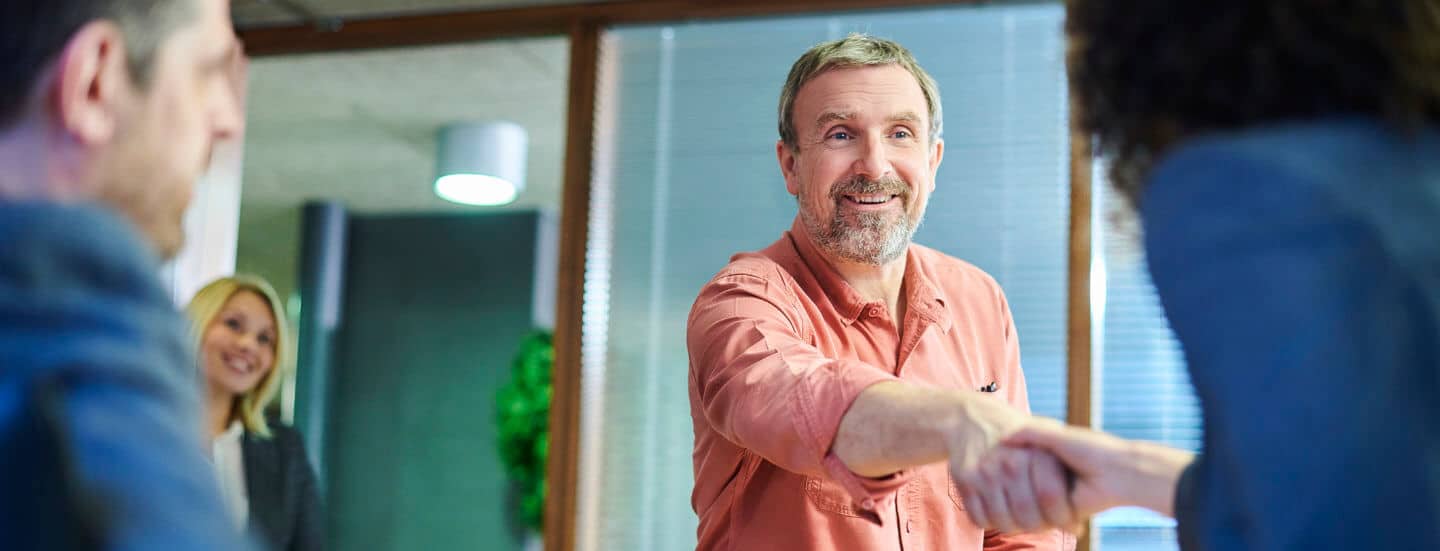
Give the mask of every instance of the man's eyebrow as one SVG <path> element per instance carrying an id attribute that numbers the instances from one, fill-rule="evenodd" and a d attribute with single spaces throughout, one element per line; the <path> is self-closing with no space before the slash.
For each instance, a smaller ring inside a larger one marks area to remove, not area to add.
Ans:
<path id="1" fill-rule="evenodd" d="M 847 111 L 827 111 L 819 116 L 816 120 L 815 127 L 817 130 L 829 123 L 839 121 L 843 121 L 852 120 L 854 113 Z"/>
<path id="2" fill-rule="evenodd" d="M 915 112 L 911 111 L 905 111 L 907 112 L 898 113 L 889 117 L 888 121 L 893 122 L 919 122 L 923 119 Z"/>

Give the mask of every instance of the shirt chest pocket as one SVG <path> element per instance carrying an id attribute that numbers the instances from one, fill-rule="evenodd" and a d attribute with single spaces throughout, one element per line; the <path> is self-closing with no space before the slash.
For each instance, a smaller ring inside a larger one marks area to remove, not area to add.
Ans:
<path id="1" fill-rule="evenodd" d="M 847 491 L 837 484 L 815 477 L 806 477 L 804 483 L 805 498 L 814 507 L 823 512 L 850 517 L 863 517 L 862 511 Z M 936 486 L 944 485 L 941 492 L 946 493 L 951 504 L 957 511 L 965 511 L 964 503 L 952 479 L 946 474 L 930 479 L 934 489 L 939 490 Z"/>
<path id="2" fill-rule="evenodd" d="M 853 517 L 861 517 L 861 510 L 847 491 L 839 485 L 820 478 L 805 476 L 803 492 L 807 501 L 818 510 L 839 515 Z"/>
<path id="3" fill-rule="evenodd" d="M 958 492 L 957 487 L 953 479 L 947 473 L 946 480 L 946 490 L 951 501 L 955 508 L 961 511 L 965 510 L 964 504 L 962 499 Z"/>

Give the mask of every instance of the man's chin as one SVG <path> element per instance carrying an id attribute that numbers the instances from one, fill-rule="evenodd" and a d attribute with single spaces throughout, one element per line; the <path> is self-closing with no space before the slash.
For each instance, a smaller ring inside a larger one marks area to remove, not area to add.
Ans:
<path id="1" fill-rule="evenodd" d="M 832 244 L 829 253 L 849 261 L 861 264 L 877 266 L 882 266 L 898 258 L 909 245 L 908 240 L 897 246 L 875 236 L 869 236 L 856 241 L 844 241 Z"/>
<path id="2" fill-rule="evenodd" d="M 165 262 L 169 262 L 175 259 L 181 251 L 185 243 L 184 233 L 182 228 L 176 228 L 173 232 L 168 235 L 161 235 L 152 237 L 152 242 L 154 245 L 158 256 Z"/>
<path id="3" fill-rule="evenodd" d="M 162 261 L 169 262 L 177 256 L 185 243 L 183 225 L 179 222 L 168 224 L 161 223 L 153 218 L 140 219 L 132 213 L 128 213 L 126 217 L 130 220 L 135 229 L 137 229 L 152 252 Z"/>

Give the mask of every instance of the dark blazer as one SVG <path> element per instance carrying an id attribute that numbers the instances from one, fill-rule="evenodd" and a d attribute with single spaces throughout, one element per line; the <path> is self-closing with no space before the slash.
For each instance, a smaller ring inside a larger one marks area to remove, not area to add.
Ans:
<path id="1" fill-rule="evenodd" d="M 1149 265 L 1165 311 L 1184 350 L 1204 414 L 1203 454 L 1185 472 L 1175 497 L 1181 544 L 1186 550 L 1440 550 L 1440 128 L 1419 129 L 1407 136 L 1369 119 L 1352 118 L 1275 127 L 1199 140 L 1167 156 L 1153 173 L 1141 205 Z"/>
<path id="2" fill-rule="evenodd" d="M 242 451 L 249 504 L 249 530 L 272 551 L 316 551 L 325 549 L 325 519 L 321 506 L 315 477 L 298 432 L 291 428 L 273 420 L 269 425 L 272 437 L 264 438 L 247 431 L 242 440 Z"/>

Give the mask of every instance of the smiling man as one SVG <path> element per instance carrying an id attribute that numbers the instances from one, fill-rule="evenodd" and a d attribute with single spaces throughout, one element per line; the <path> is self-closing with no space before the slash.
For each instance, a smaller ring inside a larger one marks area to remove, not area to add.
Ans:
<path id="1" fill-rule="evenodd" d="M 1026 422 L 1028 409 L 1015 328 L 1004 296 L 996 281 L 972 265 L 910 242 L 925 212 L 943 154 L 940 97 L 934 81 L 902 46 L 888 40 L 856 35 L 815 46 L 794 63 L 780 98 L 777 158 L 789 192 L 797 197 L 798 215 L 790 230 L 765 250 L 739 254 L 701 290 L 689 317 L 690 397 L 695 433 L 693 506 L 700 518 L 699 550 L 1072 549 L 1074 539 L 1058 531 L 1023 534 L 989 533 L 969 522 L 945 464 L 965 468 Z M 1039 500 L 1034 514 L 1065 519 L 1064 483 L 1052 458 L 1013 449 L 1004 467 L 1027 472 L 1025 494 L 1060 498 Z"/>

